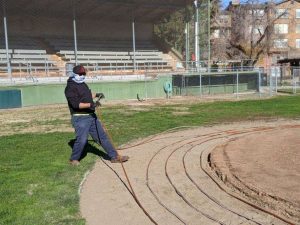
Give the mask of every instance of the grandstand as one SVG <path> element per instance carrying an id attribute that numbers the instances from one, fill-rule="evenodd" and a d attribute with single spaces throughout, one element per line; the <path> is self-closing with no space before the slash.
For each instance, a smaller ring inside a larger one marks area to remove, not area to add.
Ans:
<path id="1" fill-rule="evenodd" d="M 147 1 L 143 0 L 120 1 L 116 0 L 94 0 L 78 1 L 70 0 L 50 1 L 28 0 L 1 0 L 3 10 L 0 10 L 0 16 L 5 18 L 4 23 L 0 25 L 0 76 L 5 78 L 9 76 L 30 79 L 34 77 L 60 77 L 66 75 L 66 64 L 83 64 L 91 71 L 90 76 L 110 74 L 130 74 L 145 73 L 145 71 L 169 71 L 173 69 L 177 59 L 160 49 L 163 43 L 157 43 L 153 33 L 153 24 L 159 19 L 175 10 L 184 7 L 188 2 L 184 0 L 167 0 L 163 2 L 156 0 Z M 7 44 L 5 37 L 7 33 Z"/>

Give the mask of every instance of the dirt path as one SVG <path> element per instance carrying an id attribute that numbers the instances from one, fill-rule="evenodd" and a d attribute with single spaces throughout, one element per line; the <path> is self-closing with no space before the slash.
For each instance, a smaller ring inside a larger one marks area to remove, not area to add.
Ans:
<path id="1" fill-rule="evenodd" d="M 272 194 L 293 203 L 297 213 L 299 209 L 299 193 L 296 188 L 300 186 L 300 169 L 299 160 L 294 160 L 292 168 L 290 159 L 300 158 L 296 139 L 296 135 L 300 128 L 293 128 L 285 126 L 300 125 L 300 121 L 277 121 L 273 122 L 252 122 L 191 129 L 161 134 L 144 140 L 136 146 L 123 150 L 122 154 L 130 155 L 130 161 L 124 164 L 133 188 L 139 200 L 143 206 L 157 224 L 261 224 L 287 224 L 281 220 L 252 207 L 234 198 L 219 188 L 216 182 L 234 194 L 239 194 L 236 190 L 231 189 L 232 182 L 224 184 L 210 168 L 207 159 L 213 150 L 212 159 L 215 170 L 220 171 L 220 167 L 225 170 L 229 168 L 238 180 L 241 175 L 243 183 L 259 188 L 263 193 L 269 193 L 268 186 L 272 186 Z M 110 224 L 153 224 L 138 206 L 128 190 L 128 186 L 121 165 L 98 160 L 94 168 L 89 174 L 82 187 L 80 204 L 82 216 L 87 219 L 87 225 Z M 259 197 L 254 201 L 266 210 L 270 210 L 289 220 L 297 219 L 272 208 L 266 208 L 264 204 L 260 204 Z M 282 173 L 270 173 L 270 169 L 281 158 L 279 166 Z M 266 138 L 267 133 L 269 140 L 265 142 L 268 149 L 258 147 Z M 290 129 L 294 129 L 294 135 L 291 139 L 287 139 Z M 221 157 L 225 151 L 228 156 L 225 160 Z M 281 128 L 285 129 L 285 136 L 281 136 Z M 251 149 L 239 148 L 251 145 Z M 276 151 L 272 146 L 279 146 L 283 143 Z M 228 177 L 219 172 L 221 178 Z M 231 152 L 231 144 L 236 146 Z M 250 163 L 260 161 L 265 163 Z M 267 181 L 261 184 L 257 181 Z M 271 176 L 270 180 L 264 179 Z M 240 196 L 247 200 L 246 196 Z M 242 152 L 247 151 L 248 155 Z"/>

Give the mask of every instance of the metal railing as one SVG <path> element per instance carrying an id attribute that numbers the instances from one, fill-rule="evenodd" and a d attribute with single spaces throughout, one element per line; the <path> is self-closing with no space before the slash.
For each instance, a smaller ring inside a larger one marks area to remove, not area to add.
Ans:
<path id="1" fill-rule="evenodd" d="M 285 66 L 283 67 L 275 66 L 270 68 L 256 67 L 241 67 L 210 69 L 206 67 L 201 67 L 201 69 L 194 69 L 186 70 L 182 73 L 177 75 L 177 80 L 173 78 L 174 93 L 178 95 L 189 95 L 200 96 L 218 94 L 231 94 L 237 98 L 246 94 L 254 94 L 260 97 L 271 97 L 281 93 L 294 94 L 298 93 L 300 89 L 300 67 L 289 67 Z"/>
<path id="2" fill-rule="evenodd" d="M 144 62 L 142 63 L 136 62 L 136 70 L 133 72 L 133 64 L 127 63 L 120 64 L 118 63 L 110 63 L 104 66 L 99 64 L 85 65 L 88 70 L 88 80 L 92 81 L 105 80 L 114 80 L 119 79 L 126 80 L 139 79 L 155 74 L 176 75 L 181 74 L 184 85 L 180 85 L 180 94 L 197 93 L 195 90 L 198 90 L 198 95 L 212 94 L 213 87 L 217 90 L 217 86 L 223 83 L 225 94 L 230 89 L 233 94 L 237 97 L 248 90 L 256 93 L 260 96 L 272 96 L 278 93 L 289 93 L 294 94 L 298 92 L 300 87 L 300 67 L 282 67 L 276 66 L 268 68 L 256 67 L 249 67 L 245 66 L 241 67 L 232 66 L 212 67 L 208 68 L 204 62 L 181 62 L 173 60 L 167 63 L 155 62 Z M 46 63 L 43 65 L 35 66 L 29 63 L 25 64 L 11 65 L 12 79 L 10 79 L 6 66 L 0 66 L 0 85 L 12 85 L 26 83 L 42 83 L 65 82 L 68 78 L 68 71 L 74 65 L 60 67 Z M 197 84 L 189 82 L 197 77 Z M 245 89 L 246 84 L 251 88 Z M 251 76 L 251 80 L 246 80 Z"/>

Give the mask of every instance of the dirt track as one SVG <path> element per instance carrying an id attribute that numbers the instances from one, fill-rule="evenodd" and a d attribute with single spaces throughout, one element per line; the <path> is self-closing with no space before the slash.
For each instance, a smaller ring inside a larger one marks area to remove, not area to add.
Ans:
<path id="1" fill-rule="evenodd" d="M 295 224 L 300 222 L 299 205 L 300 167 L 298 150 L 300 143 L 297 139 L 298 128 L 290 127 L 294 125 L 300 125 L 300 121 L 276 121 L 274 122 L 257 122 L 191 129 L 166 133 L 146 139 L 136 146 L 123 150 L 122 154 L 126 154 L 131 157 L 130 161 L 124 164 L 133 188 L 139 200 L 154 221 L 159 224 L 288 224 L 283 221 L 234 198 L 229 193 L 275 214 L 282 218 Z M 88 175 L 81 190 L 81 212 L 88 225 L 105 224 L 153 224 L 150 220 L 137 205 L 130 193 L 121 165 L 111 164 L 106 161 L 99 160 L 92 171 Z M 258 191 L 256 195 L 248 197 L 231 187 L 237 180 L 244 184 L 244 194 L 248 186 Z M 271 193 L 273 203 L 280 202 L 280 209 L 271 204 L 267 207 L 267 200 L 269 196 L 265 193 Z M 209 167 L 208 158 L 211 151 L 213 152 L 211 160 L 220 177 Z M 221 185 L 228 193 L 220 189 L 217 184 Z M 221 180 L 225 181 L 226 185 Z"/>

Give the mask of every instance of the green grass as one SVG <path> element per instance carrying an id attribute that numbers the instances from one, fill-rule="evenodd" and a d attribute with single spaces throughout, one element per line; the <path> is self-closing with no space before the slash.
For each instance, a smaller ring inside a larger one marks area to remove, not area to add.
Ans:
<path id="1" fill-rule="evenodd" d="M 208 125 L 212 124 L 248 120 L 283 117 L 288 118 L 295 118 L 300 117 L 300 96 L 284 96 L 266 100 L 254 100 L 227 102 L 218 102 L 186 105 L 160 106 L 153 108 L 146 107 L 147 110 L 143 111 L 132 111 L 128 113 L 131 109 L 125 106 L 121 111 L 120 107 L 104 108 L 103 110 L 103 119 L 107 127 L 109 128 L 114 140 L 118 145 L 135 138 L 143 137 L 163 131 L 174 127 L 183 126 L 195 126 Z M 174 114 L 178 108 L 182 107 L 190 114 L 182 115 Z"/>
<path id="2" fill-rule="evenodd" d="M 0 175 L 0 193 L 1 197 L 0 212 L 0 224 L 6 225 L 11 224 L 29 225 L 40 224 L 84 224 L 84 220 L 79 217 L 78 210 L 78 203 L 79 197 L 77 194 L 78 186 L 85 171 L 92 166 L 93 161 L 93 157 L 87 157 L 84 164 L 79 167 L 71 168 L 67 163 L 70 151 L 67 141 L 73 138 L 73 134 L 59 133 L 51 134 L 29 134 L 8 136 L 1 138 Z"/>
<path id="3" fill-rule="evenodd" d="M 52 225 L 76 225 L 85 224 L 79 213 L 79 204 L 78 187 L 86 171 L 91 168 L 97 156 L 89 153 L 78 167 L 71 167 L 67 163 L 71 150 L 67 142 L 74 137 L 74 133 L 49 133 L 47 134 L 18 134 L 0 138 L 0 225 Z M 173 105 L 149 107 L 143 107 L 144 110 L 138 111 L 126 106 L 103 107 L 102 112 L 102 118 L 117 145 L 142 137 L 161 132 L 174 127 L 183 126 L 197 126 L 236 121 L 271 118 L 298 118 L 300 114 L 300 96 L 289 96 L 265 100 L 258 100 L 231 102 L 221 102 L 181 105 Z M 186 113 L 174 115 L 178 110 Z"/>

